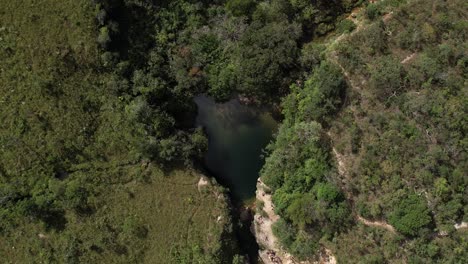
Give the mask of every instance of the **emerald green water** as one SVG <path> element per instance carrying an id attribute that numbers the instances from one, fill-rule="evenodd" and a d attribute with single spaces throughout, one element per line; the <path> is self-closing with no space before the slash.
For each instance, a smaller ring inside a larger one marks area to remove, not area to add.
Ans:
<path id="1" fill-rule="evenodd" d="M 208 150 L 205 156 L 205 165 L 222 183 L 230 189 L 232 195 L 236 200 L 246 202 L 255 197 L 256 182 L 258 178 L 260 169 L 263 165 L 262 151 L 272 138 L 272 136 L 277 127 L 277 123 L 268 112 L 254 107 L 242 105 L 237 99 L 224 103 L 215 103 L 213 99 L 205 96 L 199 96 L 194 99 L 198 107 L 197 125 L 204 127 L 209 139 L 209 145 Z"/>

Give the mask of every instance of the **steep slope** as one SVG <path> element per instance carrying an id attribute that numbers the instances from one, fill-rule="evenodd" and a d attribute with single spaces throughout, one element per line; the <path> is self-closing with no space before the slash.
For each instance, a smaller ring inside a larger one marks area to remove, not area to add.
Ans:
<path id="1" fill-rule="evenodd" d="M 466 4 L 463 12 L 463 3 L 455 1 L 439 2 L 411 1 L 399 8 L 387 10 L 382 21 L 376 20 L 366 29 L 351 36 L 338 47 L 337 62 L 347 75 L 350 83 L 360 83 L 359 87 L 351 85 L 347 105 L 336 120 L 331 124 L 330 132 L 333 142 L 348 174 L 342 181 L 352 199 L 359 217 L 385 221 L 380 225 L 410 238 L 403 240 L 403 245 L 409 251 L 425 248 L 419 255 L 403 257 L 412 261 L 453 261 L 467 258 L 456 249 L 464 246 L 458 242 L 467 236 L 464 231 L 455 231 L 455 225 L 466 220 L 466 173 L 467 167 L 465 139 L 467 119 L 465 114 L 467 110 L 466 60 Z M 390 256 L 386 246 L 378 250 L 383 258 L 396 260 L 404 256 Z M 364 224 L 377 223 L 366 220 Z"/>
<path id="2" fill-rule="evenodd" d="M 269 146 L 270 153 L 262 173 L 262 180 L 271 188 L 275 211 L 282 218 L 272 227 L 283 248 L 300 258 L 312 260 L 317 257 L 321 246 L 331 249 L 338 262 L 394 263 L 415 262 L 432 263 L 465 262 L 468 257 L 463 249 L 466 245 L 467 230 L 455 228 L 466 222 L 467 195 L 466 180 L 467 163 L 466 156 L 467 103 L 466 4 L 461 1 L 447 1 L 379 1 L 369 4 L 359 12 L 348 17 L 359 25 L 351 33 L 331 36 L 322 43 L 305 44 L 303 57 L 314 63 L 310 74 L 305 81 L 297 81 L 291 88 L 291 94 L 282 101 L 284 120 L 276 141 Z"/>

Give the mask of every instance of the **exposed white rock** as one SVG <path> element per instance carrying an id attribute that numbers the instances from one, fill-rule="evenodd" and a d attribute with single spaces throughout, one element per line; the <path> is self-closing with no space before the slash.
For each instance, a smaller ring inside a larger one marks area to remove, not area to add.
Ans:
<path id="1" fill-rule="evenodd" d="M 306 261 L 300 261 L 290 254 L 286 252 L 279 246 L 278 241 L 272 230 L 273 224 L 281 218 L 274 212 L 274 206 L 271 195 L 267 191 L 269 188 L 259 179 L 257 183 L 257 189 L 256 193 L 257 205 L 263 202 L 263 213 L 256 211 L 254 218 L 253 232 L 260 247 L 259 254 L 260 257 L 265 264 L 312 264 L 312 262 Z M 328 264 L 336 264 L 336 259 L 330 250 L 323 248 L 322 252 L 321 252 L 319 261 L 313 263 Z"/>
<path id="2" fill-rule="evenodd" d="M 468 222 L 461 222 L 460 224 L 456 224 L 454 225 L 455 229 L 458 229 L 456 230 L 464 228 L 468 228 Z"/>
<path id="3" fill-rule="evenodd" d="M 209 185 L 210 183 L 206 177 L 202 176 L 199 180 L 197 185 L 198 187 L 198 191 L 202 191 L 204 187 L 210 186 Z"/>

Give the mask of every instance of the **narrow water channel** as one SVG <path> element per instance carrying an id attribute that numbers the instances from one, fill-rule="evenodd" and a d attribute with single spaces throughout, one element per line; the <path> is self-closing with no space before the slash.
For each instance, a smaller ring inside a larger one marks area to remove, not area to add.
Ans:
<path id="1" fill-rule="evenodd" d="M 194 99 L 198 107 L 198 113 L 196 121 L 197 125 L 204 127 L 209 139 L 208 149 L 204 160 L 205 166 L 217 179 L 220 183 L 229 188 L 234 205 L 233 212 L 233 220 L 237 224 L 235 230 L 240 245 L 241 253 L 248 255 L 251 263 L 257 263 L 258 253 L 258 245 L 250 229 L 252 222 L 252 212 L 246 208 L 254 203 L 257 180 L 259 176 L 259 172 L 263 164 L 262 151 L 270 141 L 277 128 L 277 123 L 266 110 L 254 107 L 242 105 L 236 98 L 224 103 L 217 103 L 211 98 L 204 96 L 198 96 Z"/>

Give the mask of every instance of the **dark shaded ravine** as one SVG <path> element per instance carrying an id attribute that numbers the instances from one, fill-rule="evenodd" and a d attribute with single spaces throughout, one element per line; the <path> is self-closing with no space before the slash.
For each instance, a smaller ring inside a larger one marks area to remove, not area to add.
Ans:
<path id="1" fill-rule="evenodd" d="M 209 147 L 204 160 L 206 167 L 225 185 L 229 188 L 233 198 L 237 201 L 248 202 L 255 197 L 256 182 L 258 177 L 258 173 L 263 165 L 263 160 L 261 157 L 262 151 L 272 138 L 272 135 L 277 126 L 276 122 L 266 110 L 262 110 L 254 107 L 243 105 L 235 98 L 225 103 L 215 103 L 213 99 L 205 96 L 199 96 L 194 99 L 198 107 L 197 125 L 204 127 L 209 139 Z"/>
<path id="2" fill-rule="evenodd" d="M 261 168 L 263 166 L 262 151 L 270 141 L 277 127 L 277 123 L 267 110 L 241 104 L 237 98 L 224 103 L 217 103 L 209 97 L 201 95 L 194 99 L 198 109 L 196 124 L 204 128 L 209 140 L 208 150 L 204 159 L 204 167 L 224 186 L 230 190 L 230 195 L 234 205 L 233 212 L 234 223 L 238 223 L 236 233 L 243 254 L 248 254 L 254 264 L 258 251 L 258 246 L 250 230 L 252 219 L 252 214 L 247 208 L 254 203 L 257 179 Z"/>

